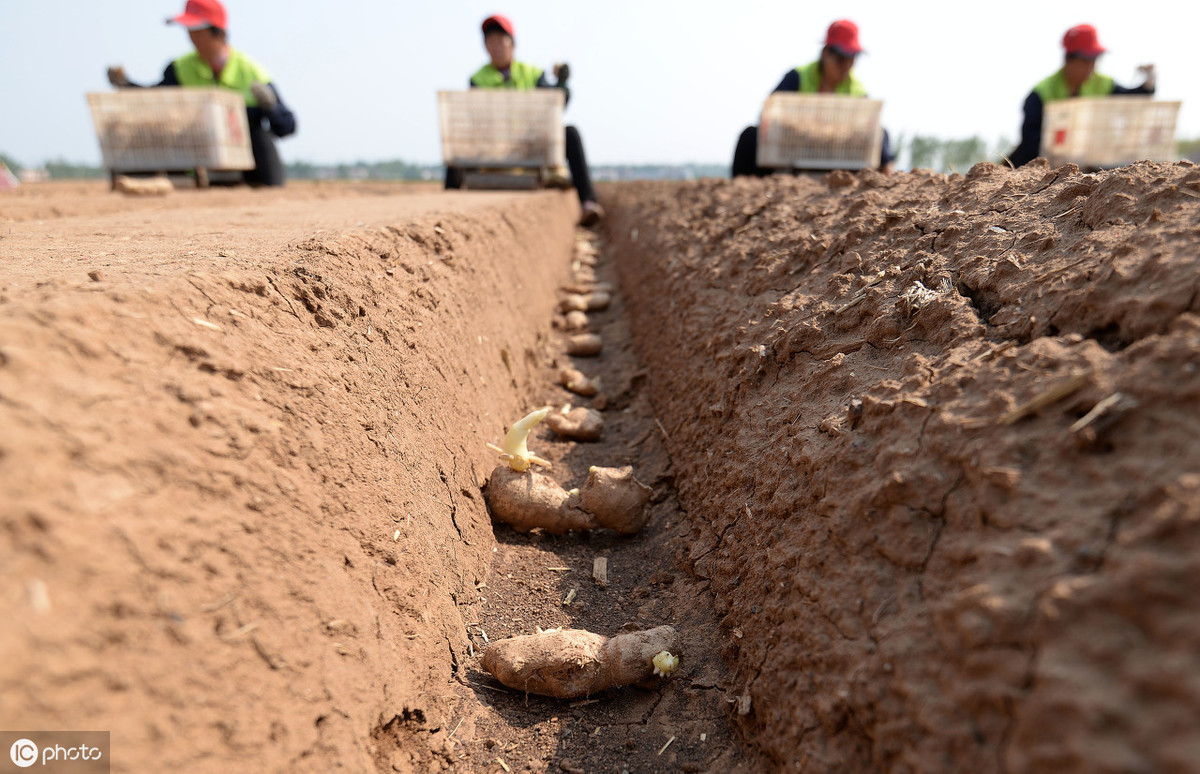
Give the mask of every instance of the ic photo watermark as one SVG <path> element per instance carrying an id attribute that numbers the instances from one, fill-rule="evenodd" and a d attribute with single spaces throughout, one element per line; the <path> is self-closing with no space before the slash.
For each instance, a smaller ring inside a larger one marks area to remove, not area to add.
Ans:
<path id="1" fill-rule="evenodd" d="M 72 731 L 0 731 L 0 774 L 11 772 L 29 772 L 39 774 L 110 774 L 110 733 L 97 731 L 78 732 Z"/>

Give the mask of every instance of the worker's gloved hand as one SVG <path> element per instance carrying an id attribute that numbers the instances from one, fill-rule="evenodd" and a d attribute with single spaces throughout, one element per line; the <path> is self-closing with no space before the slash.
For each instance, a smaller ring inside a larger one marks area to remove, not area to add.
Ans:
<path id="1" fill-rule="evenodd" d="M 1151 64 L 1147 64 L 1137 67 L 1138 72 L 1142 74 L 1144 78 L 1143 86 L 1150 90 L 1155 90 L 1156 78 L 1155 65 Z"/>
<path id="2" fill-rule="evenodd" d="M 570 75 L 570 69 L 568 63 L 559 63 L 554 65 L 553 70 L 558 85 L 565 85 Z"/>
<path id="3" fill-rule="evenodd" d="M 272 110 L 277 105 L 278 101 L 274 90 L 267 85 L 259 82 L 253 82 L 250 88 L 251 92 L 261 109 L 268 112 Z"/>
<path id="4" fill-rule="evenodd" d="M 130 83 L 122 66 L 115 66 L 107 68 L 107 77 L 110 84 L 119 88 L 128 87 Z"/>

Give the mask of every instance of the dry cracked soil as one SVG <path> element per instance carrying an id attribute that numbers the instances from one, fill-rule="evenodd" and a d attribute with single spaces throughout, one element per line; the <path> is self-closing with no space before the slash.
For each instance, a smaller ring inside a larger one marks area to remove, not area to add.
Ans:
<path id="1" fill-rule="evenodd" d="M 91 183 L 39 183 L 0 195 L 0 729 L 108 729 L 113 771 L 1019 772 L 1185 772 L 1200 756 L 1200 238 L 1200 168 L 1183 161 L 1088 173 L 1039 161 L 1017 171 L 982 163 L 965 175 L 847 173 L 754 180 L 610 184 L 600 190 L 609 217 L 594 232 L 575 228 L 578 208 L 570 192 L 446 194 L 429 185 L 308 183 L 276 191 L 214 189 L 135 199 Z M 483 496 L 505 428 L 535 407 L 597 408 L 606 422 L 599 442 L 570 442 L 538 424 L 529 441 L 565 489 L 579 485 L 591 466 L 629 465 L 652 490 L 649 523 L 639 534 L 520 532 L 491 520 Z M 670 680 L 563 701 L 506 688 L 480 668 L 480 654 L 496 639 L 562 626 L 610 634 L 668 624 L 681 632 L 681 665 Z M 586 317 L 605 344 L 599 357 L 569 358 L 561 289 L 595 281 L 613 286 L 613 304 Z M 598 395 L 582 398 L 557 384 L 567 365 L 601 381 Z"/>

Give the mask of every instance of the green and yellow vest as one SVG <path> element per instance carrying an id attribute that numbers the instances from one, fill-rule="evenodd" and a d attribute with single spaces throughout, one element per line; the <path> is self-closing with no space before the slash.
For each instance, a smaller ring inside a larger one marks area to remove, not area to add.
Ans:
<path id="1" fill-rule="evenodd" d="M 1033 91 L 1039 95 L 1044 103 L 1072 98 L 1062 69 L 1043 80 L 1034 87 Z M 1085 97 L 1107 96 L 1113 93 L 1114 81 L 1111 77 L 1094 73 L 1081 85 L 1078 96 Z"/>
<path id="2" fill-rule="evenodd" d="M 543 70 L 523 62 L 513 61 L 510 68 L 510 78 L 506 80 L 502 72 L 489 63 L 478 70 L 470 79 L 472 85 L 479 88 L 497 88 L 530 89 L 536 88 L 539 81 L 543 74 Z"/>
<path id="3" fill-rule="evenodd" d="M 796 71 L 800 77 L 800 93 L 817 93 L 821 80 L 820 64 L 819 60 L 802 67 L 797 67 Z M 867 91 L 861 82 L 852 73 L 835 87 L 834 93 L 839 94 L 863 97 L 867 97 Z"/>
<path id="4" fill-rule="evenodd" d="M 174 61 L 175 74 L 180 85 L 186 87 L 209 86 L 219 86 L 239 92 L 243 96 L 247 107 L 257 107 L 257 101 L 249 89 L 254 82 L 270 83 L 270 76 L 263 67 L 246 55 L 235 49 L 231 49 L 229 57 L 219 78 L 215 78 L 211 67 L 194 51 L 180 57 Z"/>

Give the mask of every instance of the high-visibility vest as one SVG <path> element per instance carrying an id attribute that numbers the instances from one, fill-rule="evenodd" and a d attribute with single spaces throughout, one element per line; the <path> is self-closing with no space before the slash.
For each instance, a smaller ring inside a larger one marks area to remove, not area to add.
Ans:
<path id="1" fill-rule="evenodd" d="M 208 86 L 219 86 L 239 92 L 243 96 L 247 107 L 256 107 L 258 103 L 250 89 L 251 85 L 256 82 L 265 84 L 270 82 L 270 76 L 264 68 L 248 56 L 232 48 L 228 59 L 218 78 L 215 77 L 211 67 L 194 51 L 180 57 L 174 61 L 175 74 L 180 85 L 185 87 Z"/>
<path id="2" fill-rule="evenodd" d="M 819 60 L 804 66 L 795 68 L 800 77 L 800 93 L 817 93 L 821 82 L 820 62 Z M 854 96 L 867 97 L 867 91 L 861 82 L 852 73 L 835 87 L 834 93 Z"/>
<path id="3" fill-rule="evenodd" d="M 489 63 L 478 70 L 470 79 L 472 85 L 481 88 L 498 88 L 531 89 L 536 88 L 543 74 L 543 70 L 522 62 L 515 61 L 511 63 L 509 78 L 506 80 L 502 72 Z"/>
<path id="4" fill-rule="evenodd" d="M 1072 95 L 1062 69 L 1043 80 L 1034 87 L 1033 91 L 1039 95 L 1044 103 L 1072 98 Z M 1108 76 L 1093 73 L 1081 86 L 1077 96 L 1086 97 L 1105 96 L 1112 95 L 1114 88 L 1114 79 Z"/>

